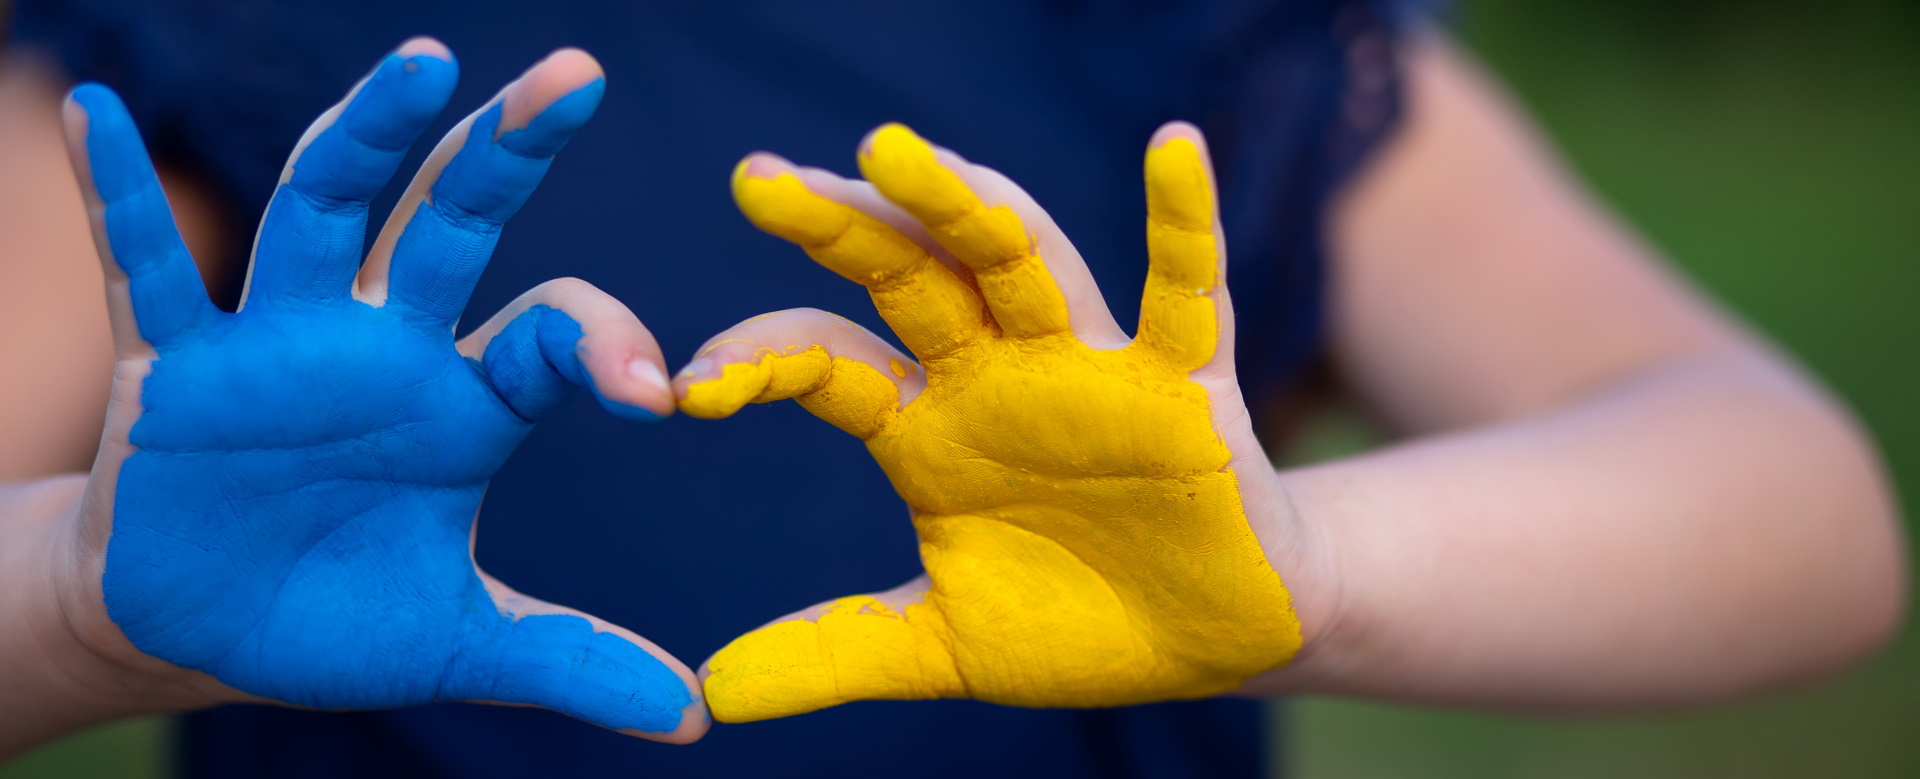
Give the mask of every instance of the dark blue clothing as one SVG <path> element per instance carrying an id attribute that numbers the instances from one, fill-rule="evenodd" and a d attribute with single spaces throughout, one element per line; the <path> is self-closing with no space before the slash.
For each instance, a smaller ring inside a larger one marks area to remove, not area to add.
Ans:
<path id="1" fill-rule="evenodd" d="M 1390 128 L 1398 111 L 1389 40 L 1397 12 L 1383 0 L 1152 2 L 1148 0 L 692 3 L 363 0 L 279 4 L 182 0 L 22 0 L 11 37 L 51 47 L 73 74 L 120 89 L 158 154 L 203 173 L 244 228 L 233 245 L 246 246 L 285 157 L 306 126 L 389 48 L 411 34 L 435 34 L 455 49 L 464 70 L 461 88 L 432 138 L 550 49 L 569 44 L 594 52 L 609 72 L 606 100 L 505 234 L 469 311 L 471 325 L 537 282 L 568 275 L 586 278 L 632 306 L 678 364 L 706 337 L 750 315 L 803 305 L 836 311 L 885 334 L 863 291 L 750 227 L 730 202 L 726 176 L 743 153 L 759 148 L 852 175 L 855 142 L 877 123 L 898 120 L 1023 184 L 1077 243 L 1124 326 L 1134 321 L 1145 267 L 1141 160 L 1148 135 L 1164 120 L 1190 118 L 1209 132 L 1222 190 L 1242 379 L 1254 399 L 1284 391 L 1320 346 L 1323 302 L 1322 218 L 1330 196 Z M 677 418 L 646 427 L 619 422 L 581 401 L 538 428 L 488 490 L 476 551 L 482 567 L 527 593 L 589 611 L 639 631 L 693 665 L 740 633 L 810 602 L 893 586 L 919 573 L 914 536 L 902 506 L 859 442 L 787 403 L 751 408 L 721 423 Z M 859 703 L 780 721 L 721 727 L 690 748 L 646 743 L 540 711 L 463 704 L 345 715 L 236 706 L 188 717 L 185 758 L 193 777 L 749 776 L 1246 777 L 1260 775 L 1266 732 L 1255 701 L 1212 700 L 1099 711 L 1023 710 L 969 702 Z"/>

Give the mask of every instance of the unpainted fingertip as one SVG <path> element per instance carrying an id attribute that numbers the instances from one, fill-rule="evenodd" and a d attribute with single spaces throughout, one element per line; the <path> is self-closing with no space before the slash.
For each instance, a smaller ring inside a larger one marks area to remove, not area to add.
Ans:
<path id="1" fill-rule="evenodd" d="M 782 157 L 766 152 L 755 152 L 743 158 L 736 166 L 732 175 L 732 181 L 736 186 L 747 179 L 773 180 L 783 173 L 793 172 L 794 166 Z"/>
<path id="2" fill-rule="evenodd" d="M 718 362 L 709 357 L 702 356 L 691 361 L 674 376 L 672 384 L 676 398 L 684 400 L 690 386 L 717 378 L 720 373 Z"/>
<path id="3" fill-rule="evenodd" d="M 605 87 L 604 73 L 599 63 L 582 49 L 567 48 L 558 50 L 530 68 L 504 90 L 501 100 L 501 113 L 496 137 L 528 127 L 544 114 L 566 102 L 578 103 L 573 112 L 579 116 L 554 117 L 563 124 L 576 125 L 584 122 L 597 106 Z"/>
<path id="4" fill-rule="evenodd" d="M 668 391 L 669 382 L 662 367 L 652 360 L 642 357 L 635 357 L 628 361 L 626 368 L 626 372 L 629 377 L 644 387 L 663 392 Z"/>
<path id="5" fill-rule="evenodd" d="M 1153 134 L 1146 141 L 1146 149 L 1155 150 L 1174 138 L 1188 138 L 1188 140 L 1200 140 L 1200 129 L 1185 119 L 1175 119 L 1155 130 Z"/>
<path id="6" fill-rule="evenodd" d="M 396 56 L 406 59 L 417 57 L 430 57 L 450 62 L 453 60 L 452 52 L 444 43 L 430 36 L 415 36 L 404 41 L 394 52 Z"/>
<path id="7" fill-rule="evenodd" d="M 563 93 L 568 92 L 605 77 L 604 68 L 592 55 L 579 48 L 565 47 L 554 51 L 523 74 L 522 80 L 543 87 L 551 87 Z"/>

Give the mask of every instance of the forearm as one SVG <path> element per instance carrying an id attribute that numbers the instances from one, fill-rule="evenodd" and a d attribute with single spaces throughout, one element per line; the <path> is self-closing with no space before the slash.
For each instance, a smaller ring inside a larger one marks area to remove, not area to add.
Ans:
<path id="1" fill-rule="evenodd" d="M 59 605 L 61 597 L 53 572 L 66 552 L 57 544 L 61 527 L 70 526 L 85 486 L 85 477 L 64 477 L 0 487 L 0 582 L 0 623 L 7 627 L 0 631 L 0 760 L 84 726 L 111 718 L 110 702 L 99 696 L 101 683 L 79 662 L 85 654 L 73 633 L 64 628 Z"/>
<path id="2" fill-rule="evenodd" d="M 89 561 L 73 529 L 87 480 L 83 474 L 0 486 L 0 626 L 0 746 L 0 762 L 40 744 L 93 725 L 144 713 L 187 708 L 206 698 L 205 684 L 180 670 L 143 656 L 111 660 L 106 643 L 124 643 L 124 638 L 94 634 L 72 615 L 83 599 L 98 597 L 98 586 L 87 586 L 89 570 L 97 583 L 96 561 Z"/>
<path id="3" fill-rule="evenodd" d="M 1310 643 L 1296 666 L 1265 677 L 1249 690 L 1345 694 L 1405 701 L 1511 709 L 1576 711 L 1679 706 L 1723 699 L 1820 675 L 1872 651 L 1891 634 L 1900 614 L 1905 564 L 1889 498 L 1867 443 L 1838 411 L 1785 367 L 1759 354 L 1717 350 L 1642 371 L 1546 413 L 1496 426 L 1420 440 L 1369 455 L 1283 474 L 1293 507 L 1313 540 L 1316 574 L 1332 582 L 1307 582 Z"/>

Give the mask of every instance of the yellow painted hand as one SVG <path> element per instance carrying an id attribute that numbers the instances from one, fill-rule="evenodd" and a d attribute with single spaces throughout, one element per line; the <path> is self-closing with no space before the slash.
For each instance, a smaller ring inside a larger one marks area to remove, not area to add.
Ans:
<path id="1" fill-rule="evenodd" d="M 721 335 L 676 381 L 686 413 L 711 418 L 732 414 L 745 404 L 793 397 L 818 416 L 863 439 L 911 510 L 927 576 L 892 592 L 838 599 L 753 631 L 712 656 L 705 688 L 715 718 L 734 723 L 792 715 L 855 700 L 965 698 L 1032 707 L 1110 706 L 1220 694 L 1291 660 L 1301 635 L 1286 589 L 1250 527 L 1237 468 L 1266 467 L 1248 428 L 1221 331 L 1229 325 L 1210 173 L 1195 130 L 1176 124 L 1147 155 L 1149 273 L 1138 337 L 1129 342 L 1112 321 L 1081 260 L 1030 200 L 1007 180 L 931 146 L 902 126 L 889 125 L 873 133 L 859 161 L 871 188 L 758 155 L 743 162 L 734 179 L 735 198 L 753 223 L 804 248 L 816 261 L 869 288 L 877 307 L 920 363 L 847 321 L 808 309 L 752 319 Z"/>

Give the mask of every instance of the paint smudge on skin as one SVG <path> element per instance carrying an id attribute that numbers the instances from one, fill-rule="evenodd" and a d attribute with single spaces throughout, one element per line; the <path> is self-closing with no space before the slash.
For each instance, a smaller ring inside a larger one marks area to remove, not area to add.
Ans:
<path id="1" fill-rule="evenodd" d="M 868 364 L 833 356 L 820 346 L 725 365 L 717 378 L 691 386 L 682 407 L 697 417 L 727 416 L 746 403 L 793 398 L 862 439 L 911 509 L 931 587 L 922 599 L 897 610 L 867 595 L 835 600 L 817 617 L 782 621 L 746 634 L 710 658 L 706 693 L 717 720 L 743 722 L 793 715 L 856 700 L 966 697 L 1023 707 L 1114 706 L 1221 694 L 1254 675 L 1288 663 L 1300 645 L 1300 628 L 1288 594 L 1249 526 L 1227 447 L 1213 425 L 1208 392 L 1188 375 L 1211 360 L 1221 331 L 1213 292 L 1219 268 L 1211 185 L 1200 151 L 1190 140 L 1176 137 L 1147 154 L 1150 267 L 1139 338 L 1121 351 L 1092 350 L 1069 331 L 1066 303 L 1016 213 L 1004 206 L 988 207 L 910 131 L 895 124 L 877 131 L 860 168 L 888 199 L 906 209 L 979 279 L 978 291 L 900 234 L 853 209 L 814 194 L 791 172 L 766 179 L 735 171 L 735 197 L 753 223 L 804 248 L 816 261 L 869 288 L 876 305 L 926 370 L 927 390 L 902 409 L 891 381 Z"/>

